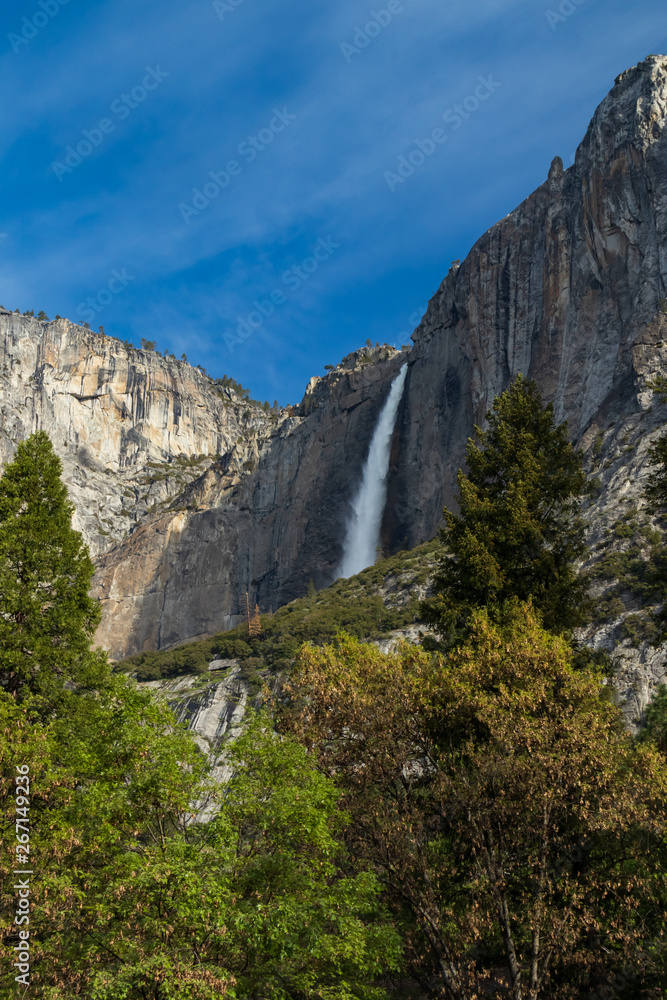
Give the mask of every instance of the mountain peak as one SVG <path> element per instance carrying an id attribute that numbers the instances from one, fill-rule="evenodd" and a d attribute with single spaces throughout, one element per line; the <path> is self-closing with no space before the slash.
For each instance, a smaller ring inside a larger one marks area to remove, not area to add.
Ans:
<path id="1" fill-rule="evenodd" d="M 646 59 L 618 76 L 614 86 L 596 110 L 585 137 L 577 153 L 578 162 L 582 153 L 589 158 L 589 166 L 607 164 L 614 159 L 619 149 L 630 143 L 645 151 L 661 138 L 667 119 L 667 55 L 649 55 Z"/>

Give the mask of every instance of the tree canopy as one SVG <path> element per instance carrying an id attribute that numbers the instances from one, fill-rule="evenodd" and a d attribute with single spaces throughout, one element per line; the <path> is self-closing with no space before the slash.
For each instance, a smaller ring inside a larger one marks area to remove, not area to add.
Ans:
<path id="1" fill-rule="evenodd" d="M 256 717 L 228 752 L 226 765 L 232 777 L 224 786 L 211 780 L 208 761 L 189 732 L 177 725 L 169 710 L 117 677 L 113 693 L 89 702 L 85 720 L 64 718 L 41 725 L 26 725 L 24 711 L 7 694 L 0 695 L 0 758 L 3 840 L 9 839 L 16 759 L 30 768 L 31 850 L 40 861 L 31 886 L 31 995 L 44 1000 L 67 1000 L 76 995 L 92 1000 L 289 1000 L 374 1000 L 384 995 L 371 984 L 382 973 L 399 967 L 401 939 L 383 915 L 376 878 L 368 872 L 354 872 L 338 835 L 347 818 L 337 807 L 340 795 L 331 779 L 319 773 L 295 739 L 275 736 L 270 719 Z M 0 859 L 2 879 L 0 932 L 11 947 L 17 939 L 13 925 L 12 855 L 6 850 Z M 7 962 L 0 983 L 9 991 L 15 972 Z M 208 823 L 197 817 L 201 809 L 208 810 Z"/>
<path id="2" fill-rule="evenodd" d="M 0 683 L 15 698 L 34 697 L 46 704 L 67 690 L 68 684 L 93 684 L 98 681 L 103 659 L 90 652 L 91 641 L 100 617 L 99 605 L 88 594 L 94 568 L 81 535 L 71 527 L 73 508 L 61 477 L 61 464 L 45 432 L 38 432 L 18 445 L 14 460 L 7 465 L 0 479 Z"/>
<path id="3" fill-rule="evenodd" d="M 466 1000 L 493 987 L 516 1000 L 571 998 L 585 988 L 608 985 L 616 974 L 623 975 L 630 989 L 660 982 L 664 909 L 664 825 L 667 818 L 667 769 L 654 747 L 633 742 L 593 668 L 574 669 L 568 642 L 544 631 L 529 605 L 512 602 L 500 624 L 484 610 L 473 613 L 467 641 L 443 659 L 407 645 L 389 656 L 347 637 L 325 650 L 305 647 L 294 691 L 293 714 L 284 721 L 317 756 L 321 768 L 341 786 L 352 821 L 344 836 L 359 865 L 378 875 L 404 936 L 407 968 L 429 996 Z"/>
<path id="4" fill-rule="evenodd" d="M 104 654 L 89 650 L 100 612 L 88 593 L 92 569 L 47 435 L 37 433 L 21 446 L 0 480 L 0 829 L 14 849 L 0 851 L 0 936 L 9 951 L 28 947 L 14 923 L 16 859 L 30 857 L 30 996 L 45 1000 L 386 1000 L 387 980 L 403 997 L 416 982 L 428 1000 L 475 1000 L 484 995 L 526 1000 L 578 1000 L 582 996 L 630 1000 L 665 982 L 667 772 L 665 745 L 667 694 L 660 688 L 639 740 L 627 731 L 609 685 L 592 662 L 578 663 L 569 632 L 587 613 L 586 582 L 576 576 L 576 562 L 586 554 L 579 506 L 588 489 L 579 457 L 532 384 L 520 377 L 497 401 L 468 449 L 468 473 L 459 475 L 460 512 L 445 511 L 444 552 L 429 614 L 447 640 L 436 654 L 406 643 L 391 655 L 339 631 L 342 623 L 364 638 L 378 628 L 410 621 L 417 601 L 390 611 L 351 580 L 303 598 L 262 622 L 263 635 L 243 638 L 238 630 L 170 655 L 169 669 L 199 669 L 213 651 L 246 658 L 259 653 L 292 679 L 273 706 L 279 722 L 250 698 L 243 732 L 209 754 L 164 703 L 109 669 Z M 150 653 L 133 663 L 141 671 L 161 671 L 161 657 Z M 16 988 L 11 960 L 0 971 L 0 993 Z M 366 581 L 384 582 L 390 563 L 365 570 Z"/>

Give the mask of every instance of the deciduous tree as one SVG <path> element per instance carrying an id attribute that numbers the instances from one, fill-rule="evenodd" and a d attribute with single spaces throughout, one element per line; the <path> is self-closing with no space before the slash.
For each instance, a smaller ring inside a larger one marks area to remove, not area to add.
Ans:
<path id="1" fill-rule="evenodd" d="M 208 762 L 189 733 L 177 725 L 169 710 L 133 688 L 131 682 L 115 678 L 115 688 L 88 702 L 87 714 L 26 726 L 24 709 L 5 694 L 0 695 L 0 767 L 6 819 L 3 842 L 13 839 L 11 802 L 16 760 L 29 764 L 31 776 L 31 850 L 38 861 L 31 884 L 31 995 L 38 1000 L 68 1000 L 75 995 L 96 1000 L 353 1000 L 379 1000 L 385 994 L 371 984 L 382 972 L 397 968 L 401 942 L 378 905 L 379 886 L 371 872 L 354 873 L 338 834 L 346 816 L 338 809 L 339 793 L 330 779 L 318 772 L 296 740 L 275 735 L 269 719 L 257 717 L 227 753 L 226 765 L 232 779 L 222 786 L 211 781 Z M 0 859 L 3 914 L 0 930 L 9 948 L 19 940 L 12 925 L 12 859 L 7 849 Z M 5 962 L 0 978 L 0 990 L 12 988 L 14 971 Z M 205 806 L 213 819 L 197 823 L 197 810 Z"/>
<path id="2" fill-rule="evenodd" d="M 382 881 L 405 935 L 408 968 L 430 997 L 471 1000 L 493 984 L 515 1000 L 575 997 L 578 989 L 622 971 L 629 983 L 648 985 L 659 942 L 664 893 L 659 852 L 667 816 L 667 774 L 655 748 L 633 743 L 594 669 L 574 670 L 568 642 L 545 631 L 529 606 L 512 603 L 499 624 L 484 609 L 472 613 L 467 640 L 445 659 L 407 646 L 392 656 L 344 637 L 336 647 L 304 649 L 290 724 L 344 791 L 343 804 L 353 818 L 346 835 L 352 855 Z"/>

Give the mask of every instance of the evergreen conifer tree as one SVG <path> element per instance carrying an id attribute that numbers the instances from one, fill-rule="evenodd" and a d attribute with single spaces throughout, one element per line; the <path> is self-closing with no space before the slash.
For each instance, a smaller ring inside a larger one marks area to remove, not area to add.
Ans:
<path id="1" fill-rule="evenodd" d="M 585 526 L 579 511 L 581 498 L 592 491 L 582 467 L 582 459 L 567 439 L 567 423 L 556 425 L 552 403 L 544 408 L 535 384 L 519 375 L 508 389 L 496 399 L 487 415 L 487 430 L 475 427 L 476 440 L 469 440 L 466 454 L 468 474 L 458 471 L 459 515 L 445 508 L 441 541 L 445 549 L 434 584 L 435 595 L 421 606 L 425 617 L 441 634 L 452 639 L 465 624 L 474 608 L 502 609 L 509 598 L 531 599 L 547 630 L 562 634 L 585 622 L 590 611 L 586 580 L 576 574 L 575 563 L 586 555 Z"/>
<path id="2" fill-rule="evenodd" d="M 61 478 L 62 467 L 46 433 L 39 431 L 18 446 L 14 460 L 5 469 L 0 479 L 0 684 L 18 701 L 35 695 L 43 707 L 53 708 L 56 700 L 74 685 L 95 685 L 101 679 L 105 657 L 90 651 L 91 640 L 100 618 L 100 607 L 88 594 L 94 568 L 81 535 L 70 526 L 73 508 Z"/>

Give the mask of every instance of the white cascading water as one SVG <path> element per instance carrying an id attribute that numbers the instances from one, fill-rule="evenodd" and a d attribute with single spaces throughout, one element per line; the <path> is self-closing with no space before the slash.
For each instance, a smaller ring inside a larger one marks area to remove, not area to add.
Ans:
<path id="1" fill-rule="evenodd" d="M 383 407 L 373 434 L 360 488 L 353 503 L 353 511 L 347 526 L 343 558 L 336 576 L 346 578 L 354 575 L 375 563 L 379 544 L 382 518 L 386 501 L 387 483 L 391 444 L 397 412 L 403 393 L 408 365 L 403 365 L 392 383 L 389 395 Z"/>

